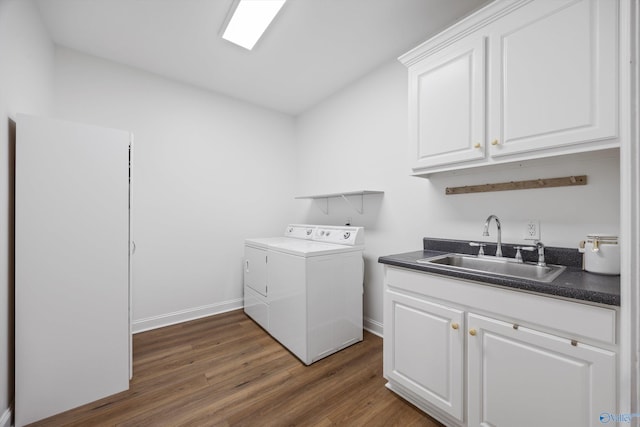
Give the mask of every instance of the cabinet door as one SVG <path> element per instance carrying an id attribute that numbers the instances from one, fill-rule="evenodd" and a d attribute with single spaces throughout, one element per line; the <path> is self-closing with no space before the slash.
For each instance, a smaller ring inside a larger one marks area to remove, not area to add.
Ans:
<path id="1" fill-rule="evenodd" d="M 473 36 L 448 46 L 440 52 L 426 58 L 409 69 L 409 119 L 411 160 L 413 170 L 484 158 L 485 150 L 485 37 Z"/>
<path id="2" fill-rule="evenodd" d="M 19 114 L 17 121 L 15 228 L 15 426 L 21 426 L 128 389 L 130 373 L 129 276 L 129 150 L 131 135 L 127 132 Z"/>
<path id="3" fill-rule="evenodd" d="M 549 1 L 531 2 L 498 20 L 490 26 L 489 43 L 490 84 L 489 99 L 489 127 L 490 153 L 492 157 L 556 148 L 570 152 L 579 148 L 574 145 L 617 137 L 617 62 L 618 58 L 617 33 L 617 1 L 577 0 Z"/>
<path id="4" fill-rule="evenodd" d="M 461 421 L 463 417 L 463 381 L 464 315 L 460 310 L 388 290 L 385 295 L 384 362 L 384 373 L 386 378 L 399 384 L 425 400 Z"/>
<path id="5" fill-rule="evenodd" d="M 599 415 L 604 412 L 616 413 L 616 353 L 579 343 L 573 346 L 570 340 L 473 314 L 468 314 L 469 337 L 468 344 L 468 372 L 469 426 L 513 426 L 528 427 L 547 426 L 580 427 L 601 425 Z"/>
<path id="6" fill-rule="evenodd" d="M 267 296 L 267 250 L 256 248 L 249 246 L 245 246 L 245 250 L 244 254 L 245 258 L 244 273 L 244 284 L 264 296 Z"/>

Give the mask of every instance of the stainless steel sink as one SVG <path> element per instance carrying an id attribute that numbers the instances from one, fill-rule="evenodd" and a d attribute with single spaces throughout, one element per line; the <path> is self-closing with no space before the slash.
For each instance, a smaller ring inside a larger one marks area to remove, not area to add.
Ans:
<path id="1" fill-rule="evenodd" d="M 566 267 L 557 265 L 553 265 L 539 266 L 534 263 L 520 263 L 508 258 L 485 256 L 478 257 L 478 256 L 458 254 L 447 254 L 434 257 L 420 259 L 416 262 L 427 264 L 444 269 L 460 270 L 472 272 L 488 273 L 503 276 L 513 277 L 542 282 L 551 282 L 564 271 Z"/>

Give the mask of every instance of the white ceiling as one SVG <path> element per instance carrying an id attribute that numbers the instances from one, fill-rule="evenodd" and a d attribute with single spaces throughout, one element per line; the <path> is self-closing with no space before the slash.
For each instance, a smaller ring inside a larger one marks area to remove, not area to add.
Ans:
<path id="1" fill-rule="evenodd" d="M 220 38 L 221 29 L 233 0 L 36 0 L 54 43 L 211 90 L 289 114 L 297 115 L 384 63 L 392 60 L 465 15 L 485 4 L 489 0 L 289 0 L 253 50 L 249 52 Z"/>

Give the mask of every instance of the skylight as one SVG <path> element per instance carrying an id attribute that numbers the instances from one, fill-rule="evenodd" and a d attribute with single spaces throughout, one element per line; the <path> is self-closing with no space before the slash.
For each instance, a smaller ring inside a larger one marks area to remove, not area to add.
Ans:
<path id="1" fill-rule="evenodd" d="M 246 49 L 251 50 L 275 17 L 284 4 L 286 0 L 240 0 L 222 36 L 224 39 L 229 41 Z"/>

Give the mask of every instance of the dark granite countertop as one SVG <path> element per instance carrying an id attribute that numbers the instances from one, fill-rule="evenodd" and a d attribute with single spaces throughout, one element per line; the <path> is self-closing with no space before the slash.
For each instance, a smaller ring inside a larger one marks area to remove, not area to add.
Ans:
<path id="1" fill-rule="evenodd" d="M 552 282 L 546 283 L 523 279 L 495 275 L 488 273 L 462 271 L 451 269 L 445 269 L 417 262 L 418 259 L 433 257 L 448 253 L 477 254 L 478 247 L 471 248 L 466 241 L 424 238 L 424 250 L 379 257 L 378 261 L 384 264 L 490 284 L 520 290 L 615 306 L 620 306 L 620 276 L 603 275 L 586 272 L 581 269 L 581 254 L 575 249 L 546 247 L 545 252 L 545 259 L 548 264 L 557 264 L 567 266 L 566 270 Z M 516 254 L 511 244 L 503 244 L 503 256 L 512 257 Z M 537 261 L 537 253 L 522 252 L 525 261 Z M 495 254 L 495 243 L 486 242 L 485 254 Z"/>

